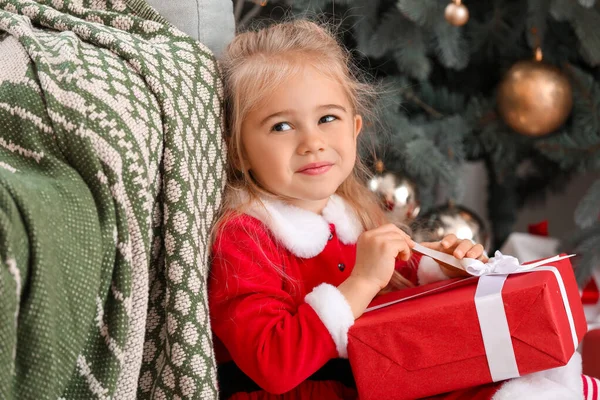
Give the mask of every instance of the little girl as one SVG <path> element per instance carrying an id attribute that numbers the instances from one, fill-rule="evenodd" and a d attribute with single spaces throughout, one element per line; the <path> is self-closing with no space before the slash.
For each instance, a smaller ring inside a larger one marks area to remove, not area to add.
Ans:
<path id="1" fill-rule="evenodd" d="M 388 287 L 400 288 L 446 279 L 446 273 L 431 259 L 412 252 L 413 240 L 396 226 L 386 223 L 381 209 L 363 182 L 365 169 L 356 156 L 357 142 L 373 89 L 357 80 L 349 65 L 349 54 L 327 30 L 313 23 L 300 20 L 238 35 L 229 46 L 222 62 L 226 94 L 229 169 L 222 214 L 215 227 L 209 288 L 210 314 L 217 356 L 221 397 L 233 399 L 353 399 L 357 397 L 347 356 L 347 331 L 379 292 Z M 456 399 L 491 398 L 537 398 L 532 396 L 518 397 L 520 386 L 507 387 L 525 377 L 511 381 L 505 387 L 496 384 L 439 397 Z M 425 245 L 457 256 L 485 259 L 482 246 L 449 235 L 440 242 Z M 542 398 L 582 399 L 583 387 L 577 365 L 570 386 L 557 379 L 540 376 L 559 397 Z"/>

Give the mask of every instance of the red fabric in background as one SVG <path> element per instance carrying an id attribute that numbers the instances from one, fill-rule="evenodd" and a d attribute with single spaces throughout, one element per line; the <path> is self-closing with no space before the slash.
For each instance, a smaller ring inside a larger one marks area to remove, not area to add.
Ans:
<path id="1" fill-rule="evenodd" d="M 380 399 L 414 399 L 486 384 L 491 380 L 474 302 L 476 279 L 473 283 L 400 303 L 364 314 L 349 331 L 349 356 L 361 400 Z M 554 273 L 544 271 L 513 275 L 507 279 L 502 292 L 520 375 L 565 365 L 575 351 L 567 318 Z M 587 329 L 578 289 L 569 259 L 565 259 L 552 264 L 559 269 L 564 281 L 579 340 L 583 337 Z"/>
<path id="2" fill-rule="evenodd" d="M 528 225 L 528 231 L 530 234 L 542 236 L 549 236 L 548 229 L 548 220 L 544 220 L 538 223 Z"/>
<path id="3" fill-rule="evenodd" d="M 588 283 L 584 288 L 582 294 L 582 304 L 596 304 L 600 301 L 600 297 L 599 288 L 593 276 Z"/>

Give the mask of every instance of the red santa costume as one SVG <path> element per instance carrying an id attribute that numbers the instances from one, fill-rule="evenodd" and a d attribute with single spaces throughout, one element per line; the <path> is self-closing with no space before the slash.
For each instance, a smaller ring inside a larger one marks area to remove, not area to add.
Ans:
<path id="1" fill-rule="evenodd" d="M 356 254 L 356 242 L 363 229 L 356 215 L 340 196 L 333 195 L 320 215 L 275 200 L 263 200 L 264 205 L 253 204 L 245 213 L 233 216 L 225 224 L 213 243 L 211 274 L 209 280 L 209 306 L 218 365 L 221 398 L 240 399 L 310 399 L 316 400 L 357 399 L 351 372 L 347 359 L 347 332 L 354 322 L 351 308 L 337 288 L 352 272 Z M 581 364 L 576 355 L 569 366 L 508 381 L 435 397 L 439 399 L 491 399 L 495 400 L 534 399 L 583 399 L 584 387 L 581 375 Z M 398 262 L 397 269 L 417 285 L 447 278 L 432 259 L 414 254 L 408 262 Z"/>

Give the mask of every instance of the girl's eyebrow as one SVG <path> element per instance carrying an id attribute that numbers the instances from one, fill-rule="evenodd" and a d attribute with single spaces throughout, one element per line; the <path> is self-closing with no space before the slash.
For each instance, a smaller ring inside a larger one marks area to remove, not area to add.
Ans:
<path id="1" fill-rule="evenodd" d="M 319 109 L 329 109 L 331 108 L 338 109 L 341 111 L 346 112 L 346 108 L 343 107 L 343 106 L 336 104 L 325 104 L 327 105 L 322 105 L 316 108 Z"/>
<path id="2" fill-rule="evenodd" d="M 263 119 L 260 123 L 260 126 L 264 125 L 269 119 L 280 116 L 293 113 L 293 111 L 289 109 L 285 109 L 287 110 L 282 110 L 269 115 Z"/>

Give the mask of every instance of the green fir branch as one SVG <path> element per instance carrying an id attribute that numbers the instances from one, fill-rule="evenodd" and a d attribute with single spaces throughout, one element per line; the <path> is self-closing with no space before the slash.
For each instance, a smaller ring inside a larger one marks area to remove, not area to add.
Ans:
<path id="1" fill-rule="evenodd" d="M 576 232 L 567 233 L 560 243 L 558 251 L 579 255 L 574 259 L 575 269 L 575 273 L 578 283 L 582 286 L 586 283 L 591 275 L 593 269 L 598 267 L 600 264 L 598 257 L 600 257 L 600 222 L 596 221 L 593 225 L 587 228 L 581 229 Z"/>
<path id="2" fill-rule="evenodd" d="M 485 12 L 483 18 L 479 19 L 470 19 L 466 26 L 469 40 L 472 57 L 476 57 L 483 60 L 493 60 L 498 65 L 498 56 L 503 57 L 509 57 L 513 60 L 521 57 L 522 50 L 515 45 L 523 33 L 526 21 L 524 15 L 527 15 L 522 2 L 507 2 L 495 1 L 490 9 Z"/>
<path id="3" fill-rule="evenodd" d="M 449 166 L 453 171 L 458 171 L 466 160 L 465 138 L 470 134 L 472 128 L 461 115 L 452 115 L 430 123 L 431 127 L 427 132 L 427 135 L 432 138 L 438 148 L 445 156 Z M 454 179 L 449 182 L 444 183 L 452 199 L 461 199 L 466 191 L 465 182 L 459 179 Z"/>
<path id="4" fill-rule="evenodd" d="M 581 228 L 586 228 L 590 227 L 600 219 L 600 180 L 596 180 L 591 186 L 588 191 L 579 203 L 575 211 L 575 223 Z"/>
<path id="5" fill-rule="evenodd" d="M 358 42 L 358 50 L 366 56 L 376 58 L 381 58 L 390 53 L 397 64 L 399 70 L 416 79 L 423 80 L 427 78 L 431 69 L 431 64 L 427 54 L 428 48 L 426 39 L 423 30 L 412 21 L 403 16 L 397 8 L 393 7 L 383 13 L 381 20 L 378 26 L 371 34 L 368 38 L 364 34 Z"/>
<path id="6" fill-rule="evenodd" d="M 591 275 L 593 269 L 598 267 L 600 264 L 600 233 L 595 235 L 591 235 L 580 244 L 574 248 L 574 252 L 580 255 L 580 257 L 575 263 L 575 273 L 578 283 L 582 286 L 586 283 Z"/>
<path id="7" fill-rule="evenodd" d="M 445 153 L 448 161 L 453 164 L 453 168 L 458 168 L 465 160 L 466 153 L 464 139 L 471 132 L 471 128 L 465 119 L 460 115 L 453 115 L 432 123 L 432 136 L 439 149 Z"/>
<path id="8" fill-rule="evenodd" d="M 438 13 L 440 5 L 440 2 L 436 0 L 421 0 L 417 1 L 411 0 L 398 0 L 396 4 L 397 7 L 406 17 L 420 26 L 430 28 L 438 22 Z"/>
<path id="9" fill-rule="evenodd" d="M 443 114 L 422 100 L 413 89 L 409 87 L 402 90 L 401 93 L 402 97 L 406 99 L 407 101 L 411 102 L 419 107 L 433 118 L 442 118 Z"/>
<path id="10" fill-rule="evenodd" d="M 436 110 L 441 114 L 447 115 L 463 113 L 466 105 L 465 96 L 463 93 L 452 91 L 445 86 L 433 86 L 430 81 L 419 82 L 419 83 L 416 87 L 420 100 Z M 435 116 L 431 112 L 430 115 Z"/>
<path id="11" fill-rule="evenodd" d="M 578 8 L 577 16 L 571 22 L 574 26 L 575 31 L 580 40 L 580 42 L 582 53 L 590 64 L 596 66 L 600 65 L 600 13 L 593 9 L 587 9 L 582 6 Z"/>
<path id="12" fill-rule="evenodd" d="M 583 7 L 588 8 L 592 8 L 596 2 L 596 0 L 578 0 L 579 4 Z"/>
<path id="13" fill-rule="evenodd" d="M 468 124 L 472 129 L 471 133 L 465 137 L 466 158 L 469 160 L 486 159 L 487 152 L 485 143 L 481 140 L 480 135 L 484 128 L 498 119 L 498 116 L 494 110 L 494 102 L 486 98 L 473 96 L 468 102 L 465 108 L 463 115 Z"/>
<path id="14" fill-rule="evenodd" d="M 597 28 L 600 26 L 600 12 L 595 8 L 588 8 L 572 0 L 553 0 L 550 10 L 552 16 L 558 20 L 565 20 L 570 22 L 579 40 L 579 45 L 581 48 L 581 53 L 589 64 L 593 65 L 600 65 L 600 29 Z"/>
<path id="15" fill-rule="evenodd" d="M 469 58 L 469 47 L 462 35 L 462 29 L 451 25 L 445 20 L 444 11 L 446 5 L 435 0 L 422 0 L 418 1 L 408 0 L 399 0 L 396 7 L 410 20 L 414 22 L 428 32 L 431 37 L 431 42 L 430 47 L 444 66 L 455 69 L 462 69 L 468 64 Z"/>
<path id="16" fill-rule="evenodd" d="M 469 64 L 470 48 L 463 35 L 463 29 L 448 24 L 443 17 L 442 13 L 437 24 L 433 28 L 434 50 L 441 63 L 446 67 L 458 70 L 464 69 Z"/>
<path id="17" fill-rule="evenodd" d="M 560 21 L 550 18 L 547 25 L 547 30 L 544 39 L 543 47 L 544 53 L 544 60 L 554 65 L 563 65 L 566 63 L 572 63 L 577 64 L 581 62 L 581 57 L 577 36 L 573 30 L 571 24 L 564 21 Z"/>
<path id="18" fill-rule="evenodd" d="M 433 141 L 429 139 L 423 138 L 406 143 L 403 155 L 406 166 L 405 168 L 408 174 L 422 178 L 426 183 L 433 184 L 440 181 L 446 184 L 450 184 L 456 180 L 456 170 L 452 169 L 449 164 L 445 155 L 441 153 Z"/>
<path id="19" fill-rule="evenodd" d="M 575 248 L 587 239 L 594 236 L 600 236 L 600 221 L 596 221 L 596 223 L 589 227 L 576 230 L 575 232 L 566 232 L 564 233 L 559 247 L 559 251 L 564 252 L 573 252 Z"/>
<path id="20" fill-rule="evenodd" d="M 431 71 L 431 63 L 425 52 L 417 51 L 413 48 L 398 46 L 393 53 L 394 60 L 398 66 L 399 70 L 404 72 L 408 75 L 420 81 L 424 81 L 428 78 Z"/>
<path id="21" fill-rule="evenodd" d="M 499 119 L 493 119 L 481 128 L 478 138 L 483 148 L 487 158 L 492 161 L 498 173 L 499 177 L 505 176 L 507 171 L 513 170 L 524 154 L 528 153 L 531 139 L 522 135 L 516 133 L 509 128 Z"/>
<path id="22" fill-rule="evenodd" d="M 528 0 L 527 31 L 527 39 L 529 46 L 533 49 L 542 45 L 544 41 L 547 25 L 547 20 L 550 7 L 550 0 Z"/>
<path id="23" fill-rule="evenodd" d="M 393 53 L 394 59 L 400 71 L 404 72 L 411 77 L 423 81 L 427 79 L 431 71 L 431 63 L 427 55 L 428 50 L 426 38 L 422 30 L 417 25 L 410 21 L 404 19 L 396 22 L 399 26 L 399 34 L 395 42 L 396 44 Z"/>
<path id="24" fill-rule="evenodd" d="M 352 31 L 356 40 L 356 49 L 364 56 L 368 56 L 369 48 L 375 34 L 378 25 L 382 25 L 379 22 L 378 6 L 379 0 L 356 0 L 349 11 L 353 17 Z"/>
<path id="25" fill-rule="evenodd" d="M 316 13 L 323 12 L 332 3 L 331 0 L 294 0 L 292 3 L 294 14 L 299 15 L 304 15 L 302 14 L 310 15 Z"/>
<path id="26" fill-rule="evenodd" d="M 399 13 L 397 9 L 392 8 L 383 14 L 378 27 L 372 32 L 372 36 L 367 40 L 365 42 L 363 46 L 358 48 L 359 51 L 369 57 L 380 58 L 393 50 L 396 46 L 400 31 L 400 27 L 403 23 L 401 14 Z M 410 25 L 410 21 L 406 20 L 406 23 Z"/>

